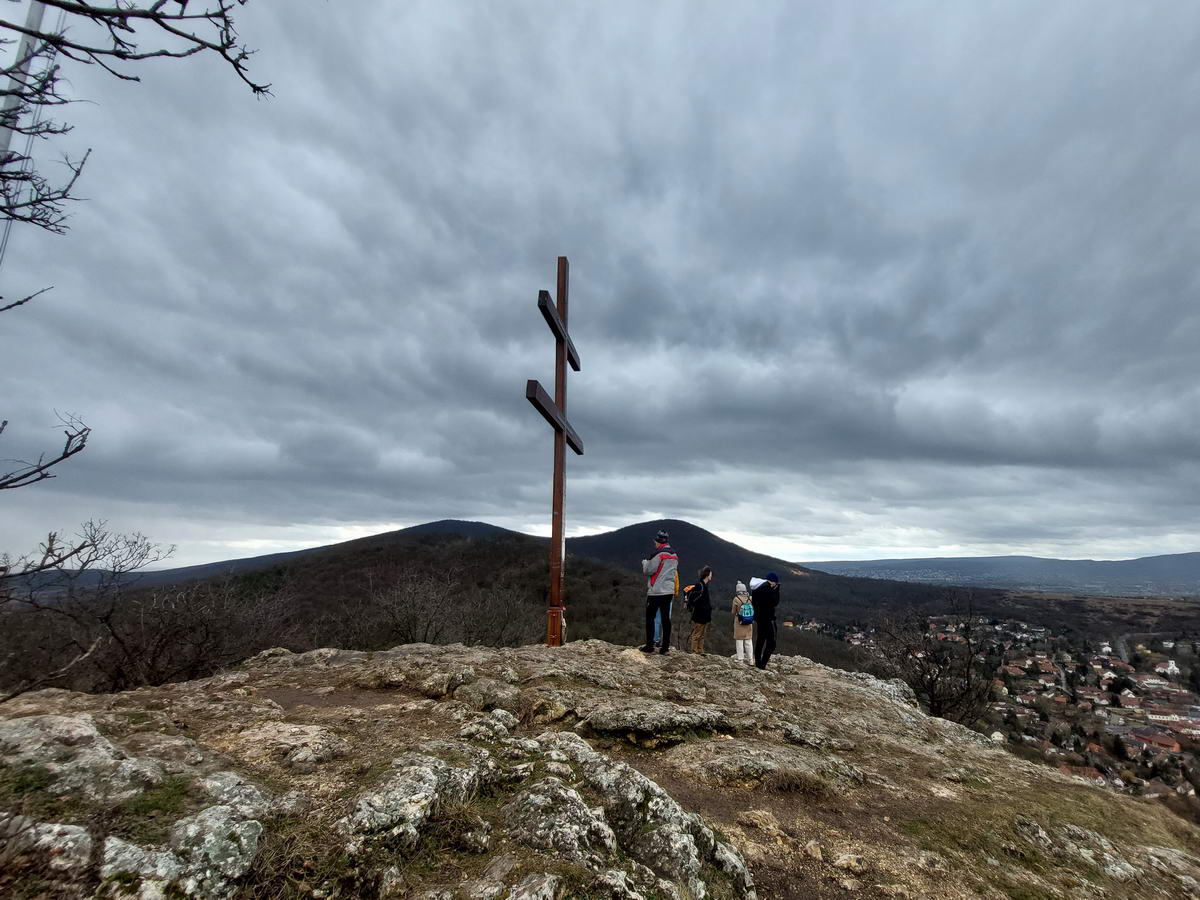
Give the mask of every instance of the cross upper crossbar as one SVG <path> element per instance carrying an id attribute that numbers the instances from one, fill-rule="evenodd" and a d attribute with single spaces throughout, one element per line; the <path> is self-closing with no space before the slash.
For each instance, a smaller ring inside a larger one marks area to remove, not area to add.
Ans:
<path id="1" fill-rule="evenodd" d="M 580 361 L 575 347 L 552 299 L 548 291 L 540 290 L 538 300 L 538 306 L 551 330 L 557 339 L 566 343 L 568 361 L 574 371 L 580 371 Z"/>

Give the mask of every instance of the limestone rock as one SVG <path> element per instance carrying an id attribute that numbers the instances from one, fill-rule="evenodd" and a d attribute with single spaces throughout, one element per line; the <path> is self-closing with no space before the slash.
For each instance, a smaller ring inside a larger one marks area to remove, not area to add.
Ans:
<path id="1" fill-rule="evenodd" d="M 867 870 L 867 866 L 862 856 L 848 853 L 842 853 L 834 860 L 832 864 L 835 868 L 841 869 L 857 875 L 863 874 Z"/>
<path id="2" fill-rule="evenodd" d="M 256 668 L 280 664 L 284 660 L 297 655 L 285 648 L 277 647 L 262 651 L 241 663 L 242 668 Z"/>
<path id="3" fill-rule="evenodd" d="M 762 809 L 753 809 L 740 812 L 736 818 L 738 823 L 761 831 L 768 837 L 777 842 L 782 842 L 784 834 L 774 814 L 768 810 Z"/>
<path id="4" fill-rule="evenodd" d="M 494 858 L 479 878 L 462 886 L 461 891 L 467 900 L 496 900 L 504 895 L 507 890 L 508 875 L 518 866 L 518 859 L 509 852 Z"/>
<path id="5" fill-rule="evenodd" d="M 562 895 L 563 880 L 560 876 L 542 873 L 529 875 L 514 887 L 509 895 L 508 900 L 558 900 Z"/>
<path id="6" fill-rule="evenodd" d="M 788 741 L 799 746 L 812 748 L 820 750 L 853 751 L 856 746 L 853 741 L 834 736 L 824 729 L 811 727 L 803 728 L 790 723 L 785 723 L 782 727 L 784 738 Z"/>
<path id="7" fill-rule="evenodd" d="M 0 788 L 16 802 L 0 820 L 0 853 L 15 852 L 22 873 L 33 864 L 47 883 L 15 881 L 18 896 L 62 888 L 64 898 L 97 874 L 112 877 L 107 892 L 147 900 L 184 896 L 214 900 L 256 890 L 256 851 L 271 842 L 264 868 L 305 872 L 305 890 L 332 900 L 360 896 L 462 900 L 587 896 L 620 900 L 755 897 L 748 860 L 799 896 L 869 895 L 954 900 L 1012 895 L 1150 900 L 1200 896 L 1200 862 L 1189 827 L 1162 807 L 1067 781 L 1052 770 L 1017 759 L 986 737 L 923 715 L 900 685 L 831 669 L 797 657 L 777 656 L 766 673 L 711 655 L 652 657 L 595 640 L 556 649 L 408 645 L 384 651 L 271 651 L 215 677 L 108 696 L 41 690 L 0 706 Z M 123 829 L 141 808 L 172 836 L 166 846 L 98 835 L 107 814 Z M 23 828 L 21 845 L 9 834 L 14 817 Z M 38 809 L 36 821 L 11 815 Z M 362 689 L 403 692 L 391 698 Z"/>
<path id="8" fill-rule="evenodd" d="M 109 880 L 132 877 L 137 885 L 137 896 L 146 900 L 163 896 L 167 887 L 178 884 L 186 872 L 186 865 L 176 855 L 168 851 L 148 850 L 112 836 L 105 840 L 100 874 L 102 879 Z"/>
<path id="9" fill-rule="evenodd" d="M 458 687 L 454 692 L 455 699 L 465 702 L 474 708 L 481 710 L 502 709 L 515 712 L 519 705 L 519 690 L 510 684 L 487 677 L 482 677 Z"/>
<path id="10" fill-rule="evenodd" d="M 706 705 L 682 705 L 666 701 L 645 700 L 637 697 L 630 697 L 620 701 L 607 701 L 576 708 L 584 722 L 596 732 L 633 735 L 636 742 L 657 746 L 680 742 L 691 733 L 700 733 L 728 729 L 730 725 L 728 718 L 722 710 Z"/>
<path id="11" fill-rule="evenodd" d="M 450 694 L 459 687 L 475 680 L 476 676 L 474 669 L 468 666 L 458 666 L 448 670 L 434 671 L 416 683 L 416 689 L 429 698 L 440 699 Z"/>
<path id="12" fill-rule="evenodd" d="M 203 777 L 198 783 L 199 788 L 211 798 L 216 804 L 231 807 L 238 815 L 248 819 L 259 818 L 267 814 L 272 807 L 272 802 L 264 792 L 241 775 L 231 771 L 219 771 Z"/>
<path id="13" fill-rule="evenodd" d="M 26 855 L 35 857 L 55 873 L 72 874 L 82 872 L 89 866 L 93 843 L 91 835 L 82 827 L 55 823 L 39 823 L 29 817 L 0 812 L 0 859 L 8 856 Z"/>
<path id="14" fill-rule="evenodd" d="M 550 851 L 574 860 L 604 859 L 616 851 L 616 839 L 601 810 L 591 809 L 577 792 L 554 776 L 535 783 L 523 791 L 503 809 L 511 835 L 534 849 Z"/>
<path id="15" fill-rule="evenodd" d="M 461 803 L 474 793 L 492 774 L 495 765 L 485 756 L 486 764 L 469 762 L 462 765 L 454 765 L 436 756 L 419 753 L 409 753 L 392 761 L 392 769 L 379 786 L 361 796 L 356 802 L 352 813 L 338 822 L 339 829 L 351 839 L 350 852 L 362 847 L 364 838 L 381 839 L 405 851 L 414 847 L 419 839 L 421 830 L 433 814 L 449 803 Z M 468 750 L 463 755 L 470 757 L 474 755 Z"/>
<path id="16" fill-rule="evenodd" d="M 753 880 L 741 856 L 731 848 L 723 845 L 720 854 L 714 833 L 696 815 L 687 812 L 657 784 L 626 764 L 614 761 L 594 750 L 577 734 L 551 732 L 542 735 L 538 741 L 549 750 L 559 750 L 575 763 L 584 780 L 601 798 L 607 817 L 626 852 L 661 876 L 681 883 L 697 898 L 708 897 L 708 887 L 700 875 L 704 863 L 711 863 L 731 879 L 738 897 L 754 897 Z"/>
<path id="17" fill-rule="evenodd" d="M 244 875 L 253 861 L 262 827 L 258 821 L 242 819 L 231 806 L 213 806 L 177 822 L 171 830 L 170 845 L 177 855 L 189 863 L 189 870 L 184 882 L 184 891 L 190 894 L 222 896 L 227 883 Z"/>
<path id="18" fill-rule="evenodd" d="M 156 760 L 131 758 L 98 731 L 91 715 L 68 716 L 42 715 L 0 721 L 0 757 L 9 765 L 22 764 L 43 766 L 56 777 L 49 789 L 54 794 L 80 794 L 92 800 L 113 802 L 125 799 L 161 782 L 165 774 L 163 765 Z"/>
<path id="19" fill-rule="evenodd" d="M 521 695 L 519 703 L 520 707 L 519 712 L 523 720 L 536 725 L 541 725 L 559 721 L 568 716 L 572 711 L 572 706 L 560 695 L 554 692 L 527 692 Z"/>
<path id="20" fill-rule="evenodd" d="M 316 766 L 342 755 L 346 750 L 346 742 L 330 730 L 321 726 L 278 722 L 270 722 L 242 730 L 238 736 L 239 741 L 245 745 L 250 758 L 266 756 L 281 761 L 287 766 L 301 770 L 310 770 Z"/>
<path id="21" fill-rule="evenodd" d="M 722 739 L 695 740 L 666 752 L 663 756 L 664 763 L 686 776 L 722 786 L 733 780 L 760 780 L 778 773 L 790 774 L 810 780 L 814 787 L 837 792 L 849 790 L 864 784 L 867 779 L 862 770 L 831 753 L 803 749 L 767 740 Z"/>

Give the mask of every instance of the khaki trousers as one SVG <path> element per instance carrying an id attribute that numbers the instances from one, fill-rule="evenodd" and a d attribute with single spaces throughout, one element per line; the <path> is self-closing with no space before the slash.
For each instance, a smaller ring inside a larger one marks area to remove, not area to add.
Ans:
<path id="1" fill-rule="evenodd" d="M 701 624 L 693 623 L 690 636 L 690 648 L 692 653 L 705 653 L 704 644 L 709 624 Z"/>

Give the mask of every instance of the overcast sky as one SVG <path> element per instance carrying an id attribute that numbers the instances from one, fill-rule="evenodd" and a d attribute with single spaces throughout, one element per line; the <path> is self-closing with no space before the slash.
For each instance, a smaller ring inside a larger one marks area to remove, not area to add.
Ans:
<path id="1" fill-rule="evenodd" d="M 1200 550 L 1200 6 L 1180 3 L 412 3 L 255 0 L 237 14 L 256 78 L 273 83 L 273 98 L 258 101 L 216 58 L 141 64 L 139 85 L 68 64 L 76 131 L 41 155 L 94 147 L 65 238 L 17 227 L 0 278 L 8 298 L 53 283 L 54 291 L 0 318 L 0 457 L 28 457 L 59 445 L 55 411 L 75 413 L 95 429 L 87 451 L 61 467 L 59 478 L 0 497 L 0 551 L 29 551 L 43 533 L 96 518 L 177 547 L 175 565 L 309 546 L 452 516 L 548 533 L 551 430 L 523 398 L 525 378 L 553 382 L 553 341 L 535 306 L 538 289 L 552 289 L 557 254 L 571 258 L 571 330 L 584 367 L 569 383 L 569 414 L 588 451 L 568 460 L 568 531 L 595 532 L 653 517 L 682 517 L 751 547 L 796 560 L 1008 553 L 1107 558 Z"/>

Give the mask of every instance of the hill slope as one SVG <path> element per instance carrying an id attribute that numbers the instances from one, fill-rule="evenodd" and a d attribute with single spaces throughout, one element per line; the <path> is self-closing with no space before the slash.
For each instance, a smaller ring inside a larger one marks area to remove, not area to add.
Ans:
<path id="1" fill-rule="evenodd" d="M 685 521 L 668 519 L 638 523 L 607 533 L 569 539 L 568 551 L 640 574 L 639 561 L 653 551 L 653 537 L 660 528 L 667 531 L 680 558 L 682 580 L 689 584 L 703 564 L 715 568 L 713 588 L 721 598 L 732 594 L 736 581 L 775 572 L 781 577 L 783 613 L 792 616 L 810 616 L 829 621 L 866 620 L 887 608 L 933 605 L 943 609 L 954 592 L 944 587 L 858 577 L 833 575 L 794 563 L 751 551 Z M 975 601 L 999 609 L 1006 596 L 999 592 L 979 591 Z"/>
<path id="2" fill-rule="evenodd" d="M 723 601 L 732 595 L 736 581 L 777 571 L 783 586 L 783 615 L 810 616 L 833 621 L 866 620 L 882 609 L 904 606 L 946 606 L 954 591 L 944 587 L 829 574 L 748 550 L 682 520 L 655 520 L 631 525 L 611 532 L 567 539 L 568 557 L 574 560 L 567 567 L 570 603 L 587 620 L 601 620 L 606 610 L 594 607 L 600 593 L 604 603 L 636 601 L 643 590 L 639 562 L 653 551 L 653 537 L 659 529 L 667 530 L 680 557 L 683 583 L 690 583 L 701 564 L 714 566 L 713 591 Z M 423 557 L 426 548 L 458 538 L 464 539 L 456 566 L 470 573 L 468 581 L 481 585 L 497 577 L 504 582 L 512 574 L 527 594 L 545 595 L 544 557 L 547 539 L 528 536 L 484 523 L 446 520 L 302 551 L 145 573 L 139 577 L 138 586 L 151 587 L 192 579 L 271 571 L 293 573 L 302 586 L 302 599 L 334 598 L 354 589 L 360 571 L 381 565 L 403 566 L 406 559 Z M 998 610 L 1006 597 L 1000 592 L 979 591 L 975 600 Z M 588 636 L 614 638 L 614 632 L 588 630 Z M 595 563 L 603 563 L 616 571 L 606 576 Z M 606 579 L 619 593 L 602 588 Z"/>
<path id="3" fill-rule="evenodd" d="M 33 897 L 136 896 L 393 898 L 525 900 L 692 898 L 779 900 L 918 897 L 936 900 L 1103 897 L 1140 898 L 1195 897 L 1200 889 L 1200 831 L 1155 802 L 1139 801 L 1024 762 L 964 728 L 919 713 L 899 686 L 781 656 L 765 674 L 717 656 L 650 657 L 596 641 L 554 648 L 495 649 L 409 645 L 373 654 L 325 649 L 299 655 L 273 649 L 215 678 L 109 696 L 46 691 L 0 706 L 0 804 L 8 837 L 0 894 Z"/>

